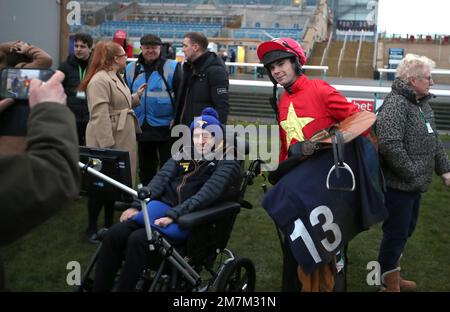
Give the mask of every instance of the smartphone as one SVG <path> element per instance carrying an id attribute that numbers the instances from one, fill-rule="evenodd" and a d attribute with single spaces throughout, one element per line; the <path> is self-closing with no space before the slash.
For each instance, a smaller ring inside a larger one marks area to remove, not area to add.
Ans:
<path id="1" fill-rule="evenodd" d="M 11 98 L 19 100 L 27 100 L 29 91 L 30 83 L 32 79 L 39 79 L 43 81 L 47 81 L 54 73 L 54 71 L 50 69 L 27 69 L 7 68 L 0 71 L 0 98 Z"/>

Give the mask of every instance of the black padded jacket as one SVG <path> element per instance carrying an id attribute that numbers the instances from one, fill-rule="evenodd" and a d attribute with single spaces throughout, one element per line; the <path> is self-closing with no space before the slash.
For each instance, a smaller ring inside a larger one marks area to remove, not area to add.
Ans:
<path id="1" fill-rule="evenodd" d="M 182 82 L 177 94 L 175 123 L 178 124 L 190 125 L 194 117 L 200 116 L 204 108 L 209 107 L 213 107 L 218 113 L 221 124 L 226 124 L 229 111 L 229 96 L 228 91 L 229 87 L 228 74 L 221 58 L 214 53 L 208 51 L 202 55 L 192 63 L 185 63 L 183 66 L 183 77 Z"/>
<path id="2" fill-rule="evenodd" d="M 84 98 L 77 97 L 77 93 L 80 82 L 80 75 L 87 72 L 88 61 L 84 61 L 77 58 L 73 55 L 69 55 L 66 61 L 60 65 L 59 69 L 65 74 L 65 78 L 63 82 L 63 86 L 67 97 L 67 105 L 70 109 L 75 115 L 77 122 L 87 122 L 89 119 L 89 113 L 88 109 L 87 100 Z"/>
<path id="3" fill-rule="evenodd" d="M 234 197 L 237 187 L 236 183 L 240 180 L 241 170 L 241 163 L 237 160 L 181 160 L 177 161 L 171 157 L 164 165 L 148 185 L 150 189 L 152 199 L 157 199 L 173 207 L 166 215 L 176 220 L 181 216 L 188 213 L 206 208 L 216 202 Z"/>

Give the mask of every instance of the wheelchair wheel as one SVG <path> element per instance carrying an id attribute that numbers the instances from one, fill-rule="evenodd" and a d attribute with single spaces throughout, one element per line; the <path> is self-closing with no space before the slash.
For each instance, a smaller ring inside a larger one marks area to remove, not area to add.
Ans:
<path id="1" fill-rule="evenodd" d="M 235 259 L 225 264 L 225 266 L 222 271 L 218 276 L 217 287 L 216 291 L 221 292 L 253 292 L 255 288 L 255 283 L 256 277 L 254 264 L 250 259 L 246 258 L 235 258 Z"/>

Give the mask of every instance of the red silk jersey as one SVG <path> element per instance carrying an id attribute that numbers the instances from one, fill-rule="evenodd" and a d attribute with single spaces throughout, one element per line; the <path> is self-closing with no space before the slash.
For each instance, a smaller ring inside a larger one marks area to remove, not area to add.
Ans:
<path id="1" fill-rule="evenodd" d="M 345 119 L 360 110 L 355 104 L 348 102 L 346 98 L 334 88 L 326 82 L 322 80 L 310 80 L 305 75 L 301 75 L 294 84 L 285 91 L 280 98 L 278 104 L 278 122 L 280 126 L 280 162 L 288 158 L 288 149 L 291 144 L 309 139 L 317 132 L 327 128 Z"/>

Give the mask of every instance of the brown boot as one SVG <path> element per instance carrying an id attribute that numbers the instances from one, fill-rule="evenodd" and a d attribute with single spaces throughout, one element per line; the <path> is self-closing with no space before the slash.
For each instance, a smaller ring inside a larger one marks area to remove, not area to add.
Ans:
<path id="1" fill-rule="evenodd" d="M 417 290 L 417 287 L 416 282 L 408 280 L 405 280 L 400 277 L 399 287 L 401 292 L 413 292 Z"/>
<path id="2" fill-rule="evenodd" d="M 400 291 L 403 292 L 411 292 L 416 291 L 417 287 L 416 283 L 414 281 L 406 280 L 405 280 L 400 277 L 400 283 L 399 281 Z M 400 257 L 399 261 L 398 259 L 397 265 L 399 269 L 399 271 L 401 270 L 400 267 L 400 260 L 403 256 L 403 254 L 401 254 Z"/>
<path id="3" fill-rule="evenodd" d="M 400 272 L 398 268 L 384 273 L 383 273 L 381 278 L 382 280 L 382 288 L 379 290 L 382 292 L 400 292 Z"/>

